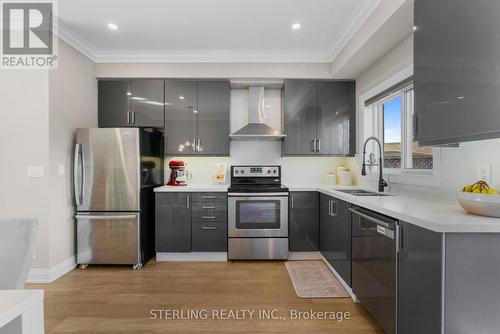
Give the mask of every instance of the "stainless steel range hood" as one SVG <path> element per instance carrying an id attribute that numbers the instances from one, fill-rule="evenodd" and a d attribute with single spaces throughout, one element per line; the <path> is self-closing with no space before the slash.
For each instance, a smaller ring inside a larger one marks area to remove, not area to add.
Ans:
<path id="1" fill-rule="evenodd" d="M 248 124 L 239 130 L 230 135 L 230 140 L 282 140 L 286 135 L 264 123 L 265 113 L 264 86 L 248 86 Z"/>

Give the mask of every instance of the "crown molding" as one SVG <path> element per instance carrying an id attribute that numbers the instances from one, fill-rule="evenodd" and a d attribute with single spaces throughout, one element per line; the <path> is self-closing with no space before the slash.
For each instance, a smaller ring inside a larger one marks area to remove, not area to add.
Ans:
<path id="1" fill-rule="evenodd" d="M 65 26 L 65 25 L 60 23 L 60 19 L 56 18 L 54 25 L 56 26 L 54 30 L 57 36 L 64 41 L 70 45 L 95 63 L 96 61 L 95 50 L 88 46 L 90 44 L 82 40 L 71 33 L 69 31 Z"/>
<path id="2" fill-rule="evenodd" d="M 334 60 L 344 48 L 347 44 L 366 21 L 368 18 L 379 5 L 383 0 L 368 0 L 357 10 L 354 13 L 349 21 L 349 23 L 344 30 L 341 36 L 328 52 L 328 62 L 333 62 Z"/>

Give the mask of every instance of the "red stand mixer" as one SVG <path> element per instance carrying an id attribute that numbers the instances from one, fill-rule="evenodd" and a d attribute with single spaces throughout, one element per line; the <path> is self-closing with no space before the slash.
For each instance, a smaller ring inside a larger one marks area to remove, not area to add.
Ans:
<path id="1" fill-rule="evenodd" d="M 172 186 L 187 186 L 187 185 L 186 181 L 191 178 L 191 174 L 190 172 L 186 170 L 186 165 L 184 161 L 178 160 L 173 160 L 169 162 L 169 167 L 171 170 L 170 177 L 168 182 L 167 185 Z"/>

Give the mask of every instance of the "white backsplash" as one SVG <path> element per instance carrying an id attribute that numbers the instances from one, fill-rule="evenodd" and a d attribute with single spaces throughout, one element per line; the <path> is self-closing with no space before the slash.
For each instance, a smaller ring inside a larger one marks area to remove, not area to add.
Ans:
<path id="1" fill-rule="evenodd" d="M 335 171 L 337 166 L 342 165 L 346 163 L 346 159 L 341 157 L 281 157 L 281 147 L 282 143 L 279 141 L 231 141 L 230 157 L 184 157 L 180 156 L 170 157 L 166 157 L 166 176 L 169 176 L 168 161 L 172 159 L 177 159 L 185 161 L 188 165 L 187 169 L 193 174 L 192 179 L 188 182 L 191 184 L 209 184 L 213 182 L 212 177 L 216 163 L 226 163 L 228 167 L 226 178 L 226 183 L 229 184 L 229 167 L 232 165 L 240 165 L 247 164 L 252 165 L 267 164 L 278 165 L 282 166 L 282 180 L 283 184 L 312 183 L 324 182 L 326 174 L 331 171 Z"/>

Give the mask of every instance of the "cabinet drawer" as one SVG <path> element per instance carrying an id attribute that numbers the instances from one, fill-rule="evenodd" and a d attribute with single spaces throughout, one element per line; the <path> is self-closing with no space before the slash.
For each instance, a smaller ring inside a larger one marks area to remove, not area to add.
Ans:
<path id="1" fill-rule="evenodd" d="M 205 201 L 193 201 L 192 206 L 193 213 L 198 211 L 203 212 L 227 211 L 227 201 L 221 202 L 207 200 Z"/>
<path id="2" fill-rule="evenodd" d="M 218 211 L 208 210 L 205 210 L 201 211 L 197 211 L 192 213 L 192 222 L 195 223 L 219 222 L 227 222 L 227 211 Z"/>
<path id="3" fill-rule="evenodd" d="M 227 222 L 204 223 L 194 222 L 192 224 L 192 251 L 197 252 L 223 252 L 227 251 Z"/>
<path id="4" fill-rule="evenodd" d="M 192 201 L 195 202 L 227 202 L 227 195 L 226 193 L 216 192 L 202 192 L 200 193 L 193 193 L 192 196 Z"/>

